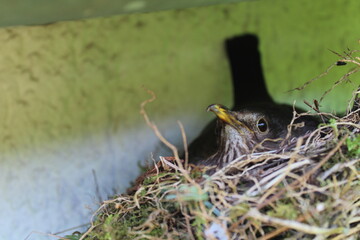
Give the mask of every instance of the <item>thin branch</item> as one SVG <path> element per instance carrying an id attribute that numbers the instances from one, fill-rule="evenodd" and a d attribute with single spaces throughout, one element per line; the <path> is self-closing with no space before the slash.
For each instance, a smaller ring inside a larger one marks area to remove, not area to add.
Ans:
<path id="1" fill-rule="evenodd" d="M 178 169 L 188 181 L 195 184 L 194 180 L 190 177 L 187 171 L 185 170 L 183 165 L 179 157 L 178 149 L 165 138 L 161 133 L 156 125 L 152 122 L 151 121 L 147 114 L 145 110 L 145 106 L 149 103 L 154 102 L 152 101 L 156 100 L 156 96 L 154 92 L 148 89 L 147 90 L 148 94 L 150 94 L 151 98 L 146 100 L 142 102 L 140 107 L 141 107 L 140 113 L 144 118 L 146 123 L 154 132 L 161 142 L 165 144 L 168 148 L 172 150 L 176 162 L 178 166 Z"/>

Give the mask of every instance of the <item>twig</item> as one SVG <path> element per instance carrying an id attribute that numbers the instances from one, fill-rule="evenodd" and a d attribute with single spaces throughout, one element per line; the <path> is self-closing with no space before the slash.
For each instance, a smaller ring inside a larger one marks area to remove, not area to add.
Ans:
<path id="1" fill-rule="evenodd" d="M 27 240 L 32 236 L 30 235 L 36 234 L 45 236 L 49 236 L 54 237 L 58 239 L 65 240 L 70 240 L 67 238 L 61 237 L 53 234 L 45 233 L 37 231 L 33 231 L 23 240 Z"/>
<path id="2" fill-rule="evenodd" d="M 327 94 L 331 92 L 334 88 L 345 80 L 351 75 L 355 74 L 356 72 L 360 71 L 360 58 L 358 57 L 354 57 L 351 55 L 360 51 L 356 50 L 353 50 L 345 53 L 346 56 L 340 54 L 332 50 L 330 50 L 331 52 L 335 54 L 341 58 L 334 63 L 329 66 L 323 73 L 312 79 L 306 82 L 301 86 L 293 89 L 289 91 L 300 90 L 298 91 L 302 90 L 316 80 L 323 77 L 328 74 L 333 67 L 338 65 L 339 62 L 348 63 L 352 63 L 356 65 L 356 68 L 350 71 L 344 75 L 338 80 L 327 90 L 324 93 L 321 97 L 319 101 L 322 102 L 322 101 Z"/>
<path id="3" fill-rule="evenodd" d="M 187 140 L 184 127 L 183 126 L 181 122 L 179 121 L 178 120 L 178 124 L 180 128 L 183 141 L 184 150 L 185 154 L 185 169 L 188 169 L 188 147 Z"/>
<path id="4" fill-rule="evenodd" d="M 63 230 L 59 232 L 53 233 L 56 235 L 63 234 L 63 233 L 71 231 L 77 229 L 91 225 L 89 224 L 91 223 L 88 223 L 84 224 L 74 227 Z"/>
<path id="5" fill-rule="evenodd" d="M 150 103 L 156 100 L 156 96 L 154 92 L 148 89 L 147 88 L 147 92 L 151 95 L 151 98 L 146 100 L 141 103 L 141 108 L 140 113 L 144 118 L 147 125 L 153 130 L 156 135 L 160 140 L 163 143 L 169 148 L 171 149 L 174 155 L 176 162 L 179 167 L 178 169 L 184 176 L 189 182 L 195 183 L 191 178 L 188 173 L 184 168 L 179 156 L 177 148 L 172 144 L 164 137 L 163 136 L 157 127 L 149 118 L 145 110 L 145 108 L 146 104 Z"/>
<path id="6" fill-rule="evenodd" d="M 336 63 L 334 63 L 328 67 L 325 71 L 326 72 L 324 72 L 318 76 L 306 82 L 301 86 L 293 89 L 291 90 L 289 90 L 289 92 L 297 90 L 301 91 L 302 90 L 308 86 L 310 84 L 316 80 L 328 74 L 331 69 L 335 66 L 336 66 Z"/>
<path id="7" fill-rule="evenodd" d="M 302 180 L 303 179 L 305 183 L 307 179 L 314 173 L 326 162 L 336 153 L 345 141 L 347 137 L 347 135 L 339 141 L 335 148 L 332 149 L 317 165 L 302 176 Z M 283 188 L 278 193 L 274 194 L 271 198 L 266 201 L 262 202 L 263 203 L 258 204 L 257 209 L 261 209 L 274 201 L 284 194 L 286 190 L 287 189 Z M 290 184 L 291 189 L 292 188 L 295 189 L 299 184 L 300 183 L 299 180 L 297 180 Z"/>
<path id="8" fill-rule="evenodd" d="M 103 201 L 100 193 L 100 190 L 97 178 L 96 173 L 94 169 L 92 169 L 93 178 L 94 178 L 95 189 L 95 193 L 100 204 Z"/>
<path id="9" fill-rule="evenodd" d="M 342 228 L 331 228 L 331 229 L 312 226 L 299 222 L 291 220 L 286 220 L 278 218 L 268 216 L 260 213 L 256 208 L 253 208 L 248 211 L 247 216 L 248 216 L 257 220 L 268 223 L 274 225 L 280 225 L 289 228 L 297 230 L 303 232 L 311 234 L 314 234 L 329 235 L 337 233 L 341 233 L 345 230 Z"/>
<path id="10" fill-rule="evenodd" d="M 275 230 L 274 231 L 267 234 L 259 239 L 260 240 L 266 240 L 271 239 L 276 236 L 277 236 L 282 233 L 288 230 L 290 228 L 286 226 L 279 228 Z M 304 216 L 300 216 L 300 217 L 296 219 L 296 221 L 301 222 L 302 222 L 306 219 L 305 218 Z"/>
<path id="11" fill-rule="evenodd" d="M 347 237 L 351 236 L 355 236 L 356 233 L 360 232 L 360 225 L 356 226 L 355 228 L 351 229 L 346 233 L 344 233 L 340 234 L 332 239 L 333 240 L 340 240 L 347 239 Z"/>

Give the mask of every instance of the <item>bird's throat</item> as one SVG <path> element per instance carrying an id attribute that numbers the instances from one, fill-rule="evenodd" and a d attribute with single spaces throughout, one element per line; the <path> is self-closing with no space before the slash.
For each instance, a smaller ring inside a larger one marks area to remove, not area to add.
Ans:
<path id="1" fill-rule="evenodd" d="M 229 126 L 225 126 L 221 132 L 221 136 L 217 151 L 213 158 L 217 163 L 218 166 L 224 166 L 243 155 L 248 153 L 252 150 L 250 149 L 251 144 L 250 140 L 245 136 L 241 134 L 235 129 Z"/>

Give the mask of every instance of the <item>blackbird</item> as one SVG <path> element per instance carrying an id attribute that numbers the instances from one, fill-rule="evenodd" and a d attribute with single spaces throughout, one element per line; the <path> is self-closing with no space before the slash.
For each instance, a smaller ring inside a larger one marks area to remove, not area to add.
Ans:
<path id="1" fill-rule="evenodd" d="M 234 104 L 233 111 L 249 104 L 260 102 L 274 103 L 267 90 L 261 64 L 260 52 L 258 50 L 259 41 L 256 35 L 250 34 L 243 34 L 245 35 L 236 36 L 229 38 L 224 41 L 224 47 L 229 63 L 232 79 Z M 196 139 L 192 141 L 188 147 L 189 159 L 190 163 L 196 164 L 200 161 L 202 161 L 215 153 L 218 147 L 217 145 L 216 126 L 216 121 L 215 119 L 207 125 Z"/>
<path id="2" fill-rule="evenodd" d="M 258 103 L 254 104 L 249 104 L 239 110 L 232 111 L 220 104 L 212 104 L 206 110 L 213 112 L 217 117 L 217 127 L 215 131 L 217 146 L 216 152 L 206 158 L 198 159 L 197 164 L 206 165 L 214 165 L 218 167 L 223 167 L 235 159 L 244 154 L 278 149 L 288 134 L 288 126 L 291 122 L 293 117 L 293 108 L 288 105 L 284 105 L 269 103 Z M 290 138 L 297 137 L 304 135 L 309 131 L 315 130 L 318 124 L 318 120 L 310 116 L 301 116 L 295 120 L 292 128 L 290 132 Z"/>
<path id="3" fill-rule="evenodd" d="M 288 105 L 276 104 L 273 100 L 267 90 L 264 77 L 262 71 L 260 54 L 258 50 L 258 46 L 259 42 L 257 36 L 250 34 L 236 36 L 225 40 L 225 49 L 229 62 L 232 78 L 233 87 L 234 105 L 232 111 L 219 104 L 210 105 L 207 110 L 215 113 L 218 118 L 208 124 L 197 138 L 188 146 L 189 159 L 189 163 L 195 164 L 214 165 L 220 167 L 224 166 L 230 161 L 239 155 L 255 151 L 262 151 L 277 148 L 287 133 L 287 127 L 292 120 L 293 112 L 293 107 Z M 314 129 L 318 125 L 318 121 L 311 117 L 301 117 L 294 123 L 304 122 L 305 126 L 292 132 L 293 136 L 299 136 L 310 130 Z M 302 111 L 296 108 L 297 112 Z"/>

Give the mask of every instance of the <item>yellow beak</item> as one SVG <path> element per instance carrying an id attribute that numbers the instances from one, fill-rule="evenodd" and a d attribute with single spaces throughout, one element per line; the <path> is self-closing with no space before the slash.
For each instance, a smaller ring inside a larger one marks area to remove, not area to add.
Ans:
<path id="1" fill-rule="evenodd" d="M 208 112 L 210 111 L 214 113 L 218 118 L 227 123 L 232 125 L 235 121 L 236 122 L 238 121 L 230 114 L 229 109 L 222 105 L 218 104 L 213 104 L 209 106 L 208 106 L 207 110 Z"/>
<path id="2" fill-rule="evenodd" d="M 234 117 L 230 110 L 226 107 L 220 104 L 213 104 L 209 106 L 208 106 L 207 110 L 208 112 L 210 111 L 216 114 L 217 117 L 226 123 L 230 125 L 236 129 L 241 132 L 243 132 L 241 128 L 245 128 L 249 131 L 252 132 L 254 132 L 250 129 L 243 123 Z"/>

